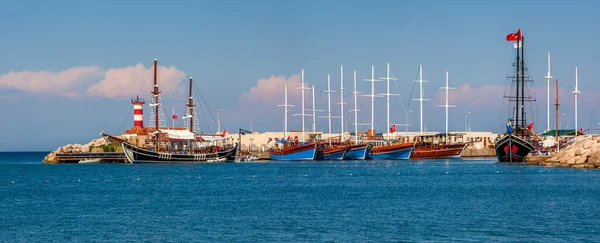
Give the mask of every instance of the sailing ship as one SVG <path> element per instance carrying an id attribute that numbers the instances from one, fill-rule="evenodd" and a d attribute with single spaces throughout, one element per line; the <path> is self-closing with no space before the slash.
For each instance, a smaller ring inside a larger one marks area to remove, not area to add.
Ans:
<path id="1" fill-rule="evenodd" d="M 414 143 L 405 143 L 383 140 L 380 141 L 376 141 L 373 146 L 368 156 L 368 159 L 375 159 L 375 160 L 379 159 L 390 160 L 407 160 L 410 158 L 412 150 L 414 149 Z"/>
<path id="2" fill-rule="evenodd" d="M 515 47 L 517 51 L 516 60 L 513 65 L 515 68 L 515 75 L 508 77 L 516 87 L 515 90 L 515 96 L 504 96 L 511 101 L 515 101 L 515 105 L 513 111 L 514 117 L 509 119 L 505 133 L 495 141 L 495 146 L 496 156 L 499 162 L 524 162 L 527 156 L 534 148 L 531 142 L 532 141 L 531 126 L 526 126 L 526 118 L 524 110 L 524 105 L 525 101 L 533 101 L 530 96 L 526 97 L 524 83 L 533 81 L 525 75 L 526 68 L 524 58 L 524 38 L 520 28 L 518 32 L 509 34 L 506 38 L 507 41 L 516 42 Z"/>
<path id="3" fill-rule="evenodd" d="M 437 134 L 435 135 L 423 136 L 419 136 L 419 141 L 415 143 L 415 147 L 411 155 L 411 159 L 460 159 L 462 152 L 466 147 L 468 143 L 450 143 L 447 138 L 445 134 Z"/>
<path id="4" fill-rule="evenodd" d="M 270 149 L 269 156 L 271 160 L 314 160 L 317 156 L 318 149 L 317 148 L 316 143 L 303 141 L 299 142 L 296 136 L 292 141 L 288 135 L 287 140 L 276 140 L 275 147 Z M 288 107 L 294 107 L 288 104 L 287 85 L 286 83 L 284 90 L 284 104 L 278 106 L 284 108 L 284 138 L 287 133 L 287 119 Z M 304 90 L 309 88 L 304 87 L 304 70 L 302 70 L 302 86 L 298 89 L 302 89 L 302 114 L 297 114 L 302 116 L 302 138 L 304 141 L 304 118 L 305 114 L 304 103 Z"/>
<path id="5" fill-rule="evenodd" d="M 372 72 L 371 79 L 365 79 L 365 81 L 371 82 L 371 94 L 366 96 L 371 97 L 371 128 L 368 132 L 368 136 L 362 139 L 363 141 L 371 144 L 372 146 L 366 158 L 367 159 L 405 160 L 409 159 L 411 153 L 414 148 L 414 143 L 403 143 L 397 140 L 390 139 L 389 135 L 395 131 L 395 124 L 390 128 L 390 132 L 387 139 L 384 139 L 382 135 L 378 137 L 374 129 L 374 98 L 379 96 L 374 93 L 374 83 L 379 80 L 374 78 L 374 65 L 372 65 Z M 390 67 L 388 62 L 387 67 L 387 78 L 383 78 L 387 80 L 387 94 L 378 94 L 387 96 L 387 123 L 389 127 L 389 97 L 396 94 L 390 94 L 389 86 L 390 80 L 396 80 L 390 77 Z"/>
<path id="6" fill-rule="evenodd" d="M 157 61 L 155 58 L 154 63 L 154 84 L 152 93 L 154 97 L 153 102 L 149 105 L 154 108 L 154 116 L 155 126 L 149 137 L 153 143 L 148 146 L 139 147 L 127 141 L 108 134 L 102 133 L 102 136 L 109 141 L 121 143 L 127 160 L 131 163 L 195 163 L 220 162 L 234 159 L 235 153 L 238 147 L 238 143 L 232 144 L 224 144 L 222 140 L 230 140 L 224 138 L 225 132 L 220 138 L 212 136 L 208 136 L 204 137 L 200 134 L 196 134 L 193 129 L 194 113 L 193 108 L 194 106 L 192 94 L 192 77 L 190 80 L 189 103 L 187 104 L 188 110 L 186 117 L 189 121 L 189 130 L 185 128 L 180 129 L 163 127 L 159 127 L 159 109 L 161 105 L 159 96 L 160 92 L 157 80 Z"/>
<path id="7" fill-rule="evenodd" d="M 317 160 L 343 160 L 348 152 L 350 144 L 349 146 L 341 142 L 341 138 L 336 139 L 332 141 L 331 137 L 328 142 L 322 142 L 317 145 L 319 150 Z"/>
<path id="8" fill-rule="evenodd" d="M 449 97 L 448 92 L 452 88 L 448 86 L 448 71 L 446 71 L 446 86 L 440 89 L 445 89 L 446 94 L 445 105 L 440 105 L 441 107 L 445 107 L 445 134 L 425 135 L 418 136 L 415 143 L 415 147 L 411 154 L 411 159 L 458 159 L 468 144 L 459 142 L 451 143 L 448 128 L 448 108 L 455 106 L 448 104 Z M 418 82 L 422 83 L 422 66 L 420 66 L 420 71 L 419 73 L 420 77 Z M 422 95 L 420 99 L 422 106 Z M 420 87 L 422 90 L 422 85 Z"/>
<path id="9" fill-rule="evenodd" d="M 370 144 L 364 143 L 362 144 L 358 144 L 348 145 L 346 155 L 345 153 L 344 159 L 347 160 L 364 160 L 368 158 L 370 151 L 371 153 L 372 145 Z"/>

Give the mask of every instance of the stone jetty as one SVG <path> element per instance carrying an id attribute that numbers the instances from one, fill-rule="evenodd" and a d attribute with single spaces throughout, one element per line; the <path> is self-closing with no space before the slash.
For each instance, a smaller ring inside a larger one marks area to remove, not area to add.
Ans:
<path id="1" fill-rule="evenodd" d="M 535 161 L 538 165 L 547 166 L 569 167 L 576 168 L 600 168 L 600 136 L 585 135 L 577 138 L 577 141 L 572 143 L 566 147 L 561 149 L 560 152 L 554 154 L 546 159 L 542 159 Z"/>
<path id="2" fill-rule="evenodd" d="M 101 138 L 97 138 L 99 139 L 95 139 L 88 143 L 83 145 L 79 144 L 70 144 L 62 146 L 55 150 L 50 153 L 44 158 L 43 163 L 51 164 L 58 163 L 58 160 L 56 154 L 61 153 L 78 153 L 99 152 L 103 152 L 101 145 L 106 145 L 109 143 L 105 139 Z"/>

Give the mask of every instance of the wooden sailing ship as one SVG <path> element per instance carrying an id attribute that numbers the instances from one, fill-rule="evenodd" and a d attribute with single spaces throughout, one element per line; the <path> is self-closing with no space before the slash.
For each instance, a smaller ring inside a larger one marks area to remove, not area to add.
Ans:
<path id="1" fill-rule="evenodd" d="M 193 129 L 194 119 L 194 105 L 192 93 L 192 78 L 190 78 L 189 102 L 187 105 L 188 109 L 188 113 L 185 118 L 189 120 L 189 128 L 177 129 L 173 128 L 159 127 L 159 114 L 161 106 L 159 94 L 161 94 L 157 80 L 157 61 L 155 58 L 153 67 L 154 69 L 154 84 L 152 93 L 154 102 L 149 105 L 154 108 L 154 128 L 149 136 L 152 143 L 146 146 L 138 146 L 117 137 L 102 132 L 102 136 L 107 140 L 121 143 L 127 160 L 132 163 L 196 163 L 219 162 L 229 160 L 233 160 L 239 144 L 234 144 L 232 139 L 221 139 L 213 137 L 204 137 L 200 134 L 196 134 Z M 225 140 L 229 140 L 229 143 L 221 143 Z M 217 143 L 216 140 L 223 140 Z M 221 136 L 224 137 L 225 133 Z"/>

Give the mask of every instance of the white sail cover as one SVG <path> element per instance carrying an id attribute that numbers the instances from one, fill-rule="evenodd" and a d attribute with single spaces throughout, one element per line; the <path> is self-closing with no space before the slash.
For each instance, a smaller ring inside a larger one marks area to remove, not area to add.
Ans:
<path id="1" fill-rule="evenodd" d="M 193 140 L 194 138 L 194 133 L 191 132 L 187 130 L 163 130 L 160 132 L 166 133 L 169 139 L 182 140 Z"/>

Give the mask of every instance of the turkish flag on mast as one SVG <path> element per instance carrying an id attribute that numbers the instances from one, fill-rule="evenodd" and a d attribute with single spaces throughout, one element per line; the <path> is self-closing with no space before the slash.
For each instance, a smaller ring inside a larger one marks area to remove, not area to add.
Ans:
<path id="1" fill-rule="evenodd" d="M 396 130 L 396 125 L 395 124 L 391 126 L 390 129 L 390 133 L 394 133 Z"/>
<path id="2" fill-rule="evenodd" d="M 222 132 L 221 137 L 225 137 L 226 133 L 226 129 L 224 129 L 223 134 Z"/>
<path id="3" fill-rule="evenodd" d="M 172 114 L 172 118 L 175 120 L 176 120 L 178 119 L 178 115 L 174 114 L 173 116 Z"/>
<path id="4" fill-rule="evenodd" d="M 534 123 L 530 123 L 532 124 L 528 124 L 526 127 L 528 131 L 529 130 L 531 133 Z"/>
<path id="5" fill-rule="evenodd" d="M 522 39 L 522 34 L 520 29 L 519 28 L 518 32 L 514 33 L 511 33 L 506 36 L 506 41 L 521 41 Z"/>

